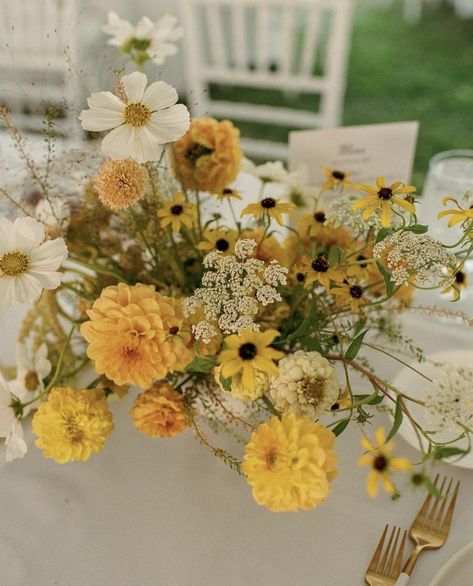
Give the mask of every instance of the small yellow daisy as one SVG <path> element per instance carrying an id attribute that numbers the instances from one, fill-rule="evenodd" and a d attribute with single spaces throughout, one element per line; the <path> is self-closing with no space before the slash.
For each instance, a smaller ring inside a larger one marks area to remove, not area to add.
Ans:
<path id="1" fill-rule="evenodd" d="M 244 208 L 240 216 L 249 215 L 253 215 L 255 218 L 259 218 L 267 214 L 271 218 L 283 226 L 284 222 L 281 214 L 290 214 L 296 207 L 290 203 L 284 203 L 272 197 L 266 197 L 256 204 L 251 204 Z"/>
<path id="2" fill-rule="evenodd" d="M 161 226 L 166 228 L 169 224 L 174 232 L 179 232 L 183 225 L 188 228 L 192 228 L 193 221 L 195 217 L 195 205 L 185 201 L 182 193 L 178 192 L 173 200 L 166 201 L 162 209 L 160 209 L 157 213 Z"/>

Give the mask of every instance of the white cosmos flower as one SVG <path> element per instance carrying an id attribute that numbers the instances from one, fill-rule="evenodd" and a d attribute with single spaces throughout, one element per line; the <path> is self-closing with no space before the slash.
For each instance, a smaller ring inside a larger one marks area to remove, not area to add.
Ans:
<path id="1" fill-rule="evenodd" d="M 5 438 L 6 452 L 6 458 L 7 462 L 24 456 L 27 450 L 26 444 L 24 440 L 23 429 L 20 421 L 18 420 L 12 407 L 12 401 L 14 398 L 7 383 L 0 373 L 0 437 Z"/>
<path id="2" fill-rule="evenodd" d="M 46 344 L 42 344 L 38 349 L 34 351 L 25 343 L 18 343 L 16 349 L 16 363 L 17 371 L 15 380 L 9 381 L 10 391 L 25 404 L 30 401 L 43 391 L 45 378 L 50 374 L 52 367 L 51 363 L 48 358 L 48 350 Z M 35 406 L 34 402 L 23 409 L 23 416 L 26 416 Z"/>
<path id="3" fill-rule="evenodd" d="M 43 225 L 35 219 L 27 217 L 18 218 L 13 222 L 5 218 L 0 218 L 0 310 L 14 303 L 32 303 L 37 299 L 43 289 L 54 289 L 58 287 L 62 278 L 62 273 L 56 271 L 67 256 L 67 248 L 63 239 L 59 238 L 44 242 L 45 232 Z"/>
<path id="4" fill-rule="evenodd" d="M 246 172 L 261 180 L 263 183 L 270 183 L 274 182 L 279 183 L 286 183 L 288 179 L 288 172 L 281 161 L 269 161 L 263 164 L 257 165 L 245 157 L 242 162 L 242 171 Z"/>
<path id="5" fill-rule="evenodd" d="M 181 104 L 176 104 L 178 97 L 176 90 L 170 85 L 161 81 L 152 83 L 147 89 L 147 76 L 140 72 L 134 72 L 121 78 L 120 91 L 124 94 L 119 97 L 110 92 L 100 92 L 92 94 L 88 99 L 89 109 L 81 112 L 80 119 L 84 130 L 95 131 L 113 130 L 102 140 L 102 152 L 113 159 L 133 158 L 141 163 L 159 159 L 162 152 L 162 145 L 179 139 L 189 129 L 190 117 L 187 108 Z"/>

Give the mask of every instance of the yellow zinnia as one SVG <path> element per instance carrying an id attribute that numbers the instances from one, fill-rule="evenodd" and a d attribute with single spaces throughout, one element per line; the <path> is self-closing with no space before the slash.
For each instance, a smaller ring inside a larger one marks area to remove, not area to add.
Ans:
<path id="1" fill-rule="evenodd" d="M 275 417 L 260 425 L 252 435 L 251 440 L 246 447 L 242 468 L 252 489 L 252 493 L 256 502 L 274 512 L 296 511 L 298 509 L 313 509 L 323 501 L 331 491 L 330 483 L 337 475 L 336 456 L 333 450 L 336 435 L 320 424 L 312 422 L 307 418 L 290 414 L 281 418 Z"/>
<path id="2" fill-rule="evenodd" d="M 174 232 L 179 232 L 182 226 L 183 225 L 190 229 L 192 228 L 193 221 L 195 217 L 195 205 L 185 201 L 182 193 L 178 192 L 173 200 L 166 201 L 162 209 L 158 210 L 157 214 L 160 219 L 160 223 L 162 227 L 171 226 Z"/>
<path id="3" fill-rule="evenodd" d="M 357 190 L 370 194 L 355 202 L 352 206 L 353 210 L 364 209 L 362 218 L 367 219 L 374 214 L 376 210 L 381 209 L 380 219 L 383 227 L 387 227 L 391 226 L 393 213 L 392 206 L 395 204 L 405 209 L 413 215 L 416 211 L 413 203 L 397 196 L 401 195 L 413 193 L 417 190 L 414 186 L 410 186 L 400 181 L 395 182 L 389 186 L 385 186 L 385 179 L 379 176 L 376 180 L 376 186 L 365 184 L 356 185 Z"/>
<path id="4" fill-rule="evenodd" d="M 285 224 L 281 214 L 290 214 L 296 207 L 290 203 L 283 203 L 278 200 L 271 197 L 265 197 L 260 202 L 246 206 L 241 212 L 241 216 L 248 215 L 252 215 L 256 218 L 259 218 L 263 216 L 267 216 L 277 221 L 281 225 Z"/>
<path id="5" fill-rule="evenodd" d="M 179 434 L 188 427 L 188 419 L 186 414 L 184 401 L 182 395 L 175 391 L 171 385 L 167 383 L 157 383 L 150 388 L 137 396 L 130 412 L 135 426 L 149 437 L 159 437 L 163 438 L 172 437 Z"/>
<path id="6" fill-rule="evenodd" d="M 376 430 L 375 435 L 377 444 L 373 446 L 367 438 L 363 437 L 361 441 L 362 447 L 368 452 L 359 458 L 359 464 L 363 466 L 370 466 L 372 469 L 368 475 L 367 482 L 367 491 L 370 497 L 376 497 L 378 488 L 378 482 L 382 482 L 386 491 L 391 494 L 396 490 L 391 478 L 391 471 L 399 471 L 403 472 L 411 469 L 411 464 L 408 459 L 400 458 L 392 458 L 391 454 L 394 446 L 392 442 L 386 443 L 384 429 L 381 427 Z"/>
<path id="7" fill-rule="evenodd" d="M 35 443 L 37 447 L 43 449 L 45 457 L 52 458 L 59 463 L 65 463 L 76 460 L 87 461 L 92 454 L 98 452 L 103 448 L 106 438 L 112 431 L 114 427 L 111 414 L 104 393 L 98 389 L 91 390 L 56 387 L 52 389 L 48 396 L 48 400 L 40 404 L 32 420 L 32 431 L 38 437 Z"/>
<path id="8" fill-rule="evenodd" d="M 256 381 L 256 374 L 257 370 L 272 376 L 278 376 L 278 369 L 273 361 L 282 358 L 283 353 L 269 346 L 279 334 L 278 331 L 270 329 L 263 332 L 254 331 L 246 327 L 238 334 L 228 336 L 224 339 L 227 348 L 222 351 L 219 356 L 219 361 L 222 366 L 222 375 L 226 378 L 230 378 L 241 372 L 241 383 L 244 388 L 253 388 Z"/>

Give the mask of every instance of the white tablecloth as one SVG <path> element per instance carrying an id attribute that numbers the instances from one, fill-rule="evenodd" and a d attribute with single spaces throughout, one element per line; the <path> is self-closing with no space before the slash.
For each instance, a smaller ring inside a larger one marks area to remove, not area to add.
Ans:
<path id="1" fill-rule="evenodd" d="M 273 514 L 254 503 L 245 480 L 238 476 L 196 442 L 189 431 L 175 439 L 151 441 L 134 428 L 127 414 L 132 396 L 123 401 L 113 403 L 116 427 L 104 450 L 86 463 L 57 464 L 43 457 L 28 434 L 29 451 L 24 459 L 6 465 L 0 450 L 0 585 L 5 586 L 244 586 L 354 586 L 363 584 L 363 575 L 382 528 L 388 522 L 408 527 L 423 499 L 423 494 L 405 490 L 400 501 L 393 502 L 385 494 L 372 501 L 365 493 L 366 470 L 355 464 L 361 450 L 356 425 L 350 426 L 337 443 L 340 473 L 330 497 L 316 511 L 293 514 Z M 462 481 L 462 490 L 450 537 L 442 549 L 434 553 L 427 553 L 420 559 L 411 583 L 415 586 L 426 586 L 446 560 L 473 537 L 472 470 L 442 466 L 438 469 Z M 434 351 L 445 348 L 463 347 L 472 340 L 449 325 L 419 322 L 409 319 L 409 330 Z M 0 356 L 3 362 L 13 360 L 13 341 L 19 313 L 10 311 L 0 316 Z M 397 439 L 398 452 L 415 459 L 417 453 L 401 439 Z M 396 373 L 395 363 L 386 361 L 380 365 L 385 373 Z"/>

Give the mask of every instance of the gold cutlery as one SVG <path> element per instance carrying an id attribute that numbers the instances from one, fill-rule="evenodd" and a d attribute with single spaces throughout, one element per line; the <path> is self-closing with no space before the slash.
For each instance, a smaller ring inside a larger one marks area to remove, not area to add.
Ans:
<path id="1" fill-rule="evenodd" d="M 391 530 L 386 547 L 383 547 L 388 533 L 389 525 L 386 525 L 365 576 L 366 583 L 371 586 L 393 586 L 401 572 L 403 553 L 407 535 L 407 531 L 403 532 L 401 540 L 399 541 L 401 530 L 395 526 Z"/>

